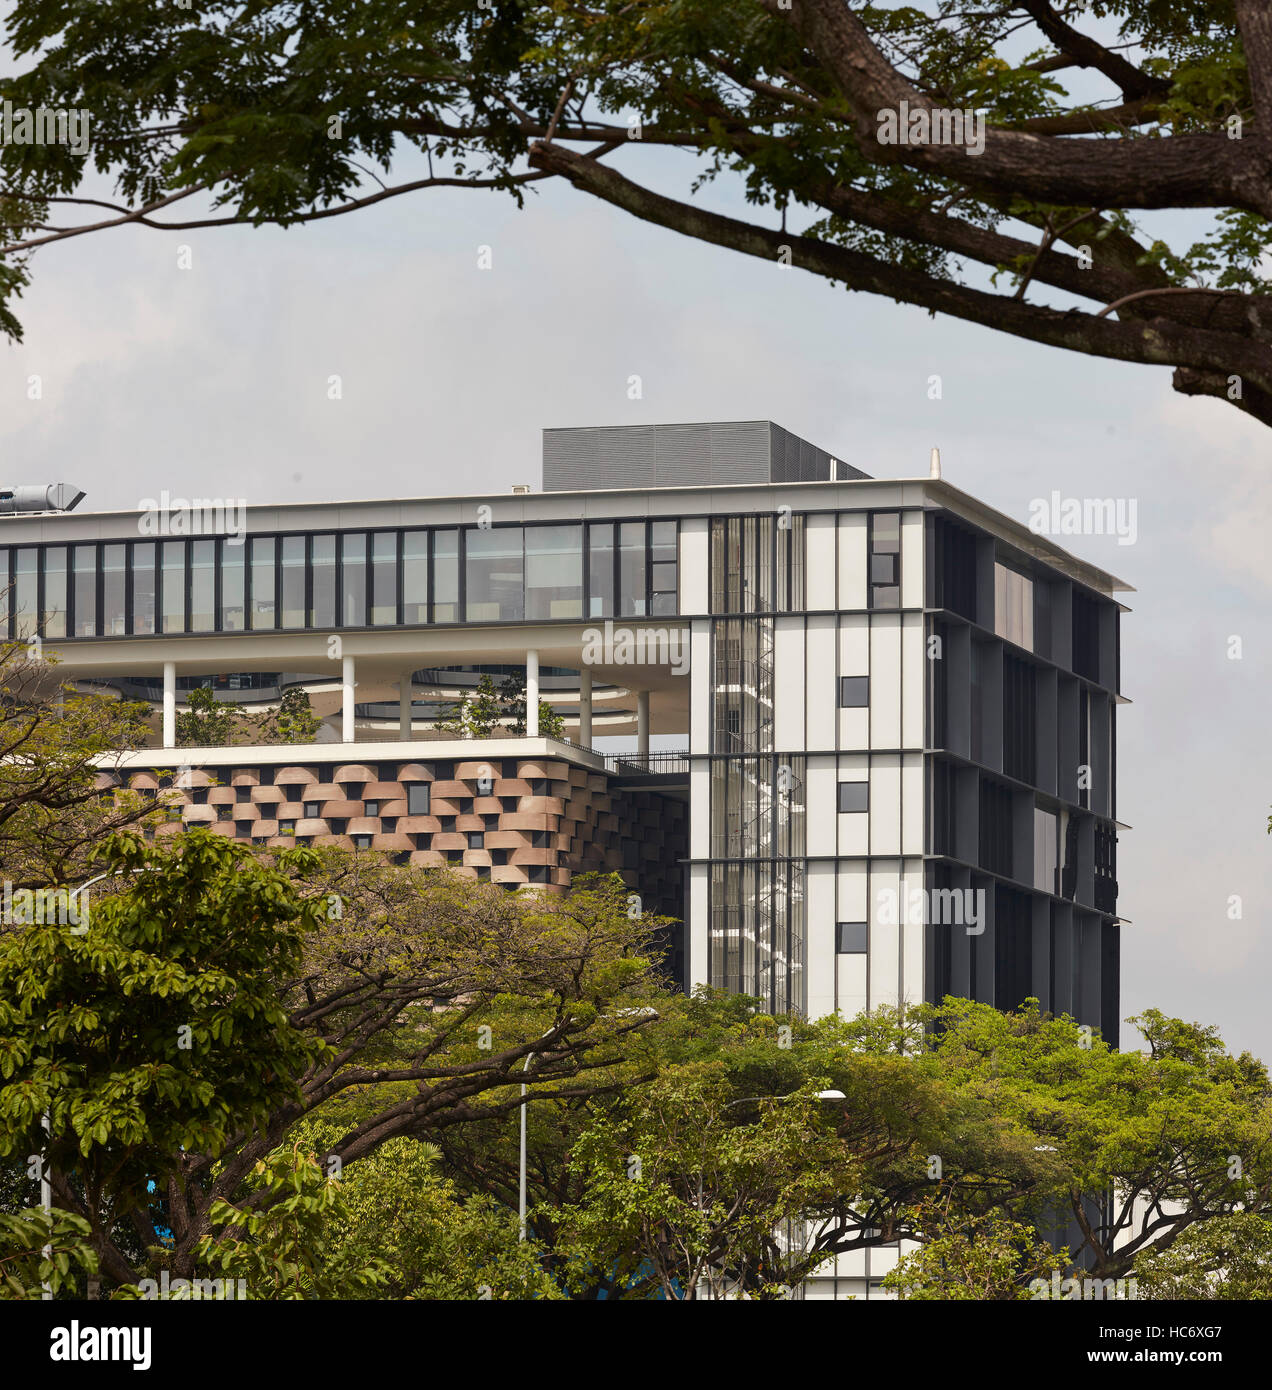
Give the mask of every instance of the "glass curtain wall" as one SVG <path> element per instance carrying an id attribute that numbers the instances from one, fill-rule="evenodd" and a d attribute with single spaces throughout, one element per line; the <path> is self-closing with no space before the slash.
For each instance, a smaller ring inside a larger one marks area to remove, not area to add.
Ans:
<path id="1" fill-rule="evenodd" d="M 466 622 L 567 621 L 633 615 L 675 615 L 678 611 L 678 522 L 642 520 L 512 526 L 253 536 L 241 542 L 225 537 L 0 547 L 0 586 L 6 601 L 0 614 L 0 640 L 41 632 L 48 637 L 107 637 L 160 634 L 382 627 Z"/>
<path id="2" fill-rule="evenodd" d="M 802 519 L 769 515 L 712 518 L 710 553 L 712 638 L 711 870 L 709 900 L 709 978 L 715 987 L 758 996 L 772 1012 L 803 1008 L 805 816 L 804 809 L 805 757 L 773 748 L 774 612 L 803 606 Z"/>

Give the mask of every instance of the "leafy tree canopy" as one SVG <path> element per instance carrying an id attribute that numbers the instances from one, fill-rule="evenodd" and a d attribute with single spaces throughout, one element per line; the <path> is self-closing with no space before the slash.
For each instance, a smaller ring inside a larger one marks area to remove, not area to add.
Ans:
<path id="1" fill-rule="evenodd" d="M 15 108 L 88 111 L 88 141 L 2 148 L 5 331 L 20 334 L 11 302 L 27 282 L 35 248 L 125 222 L 180 230 L 245 222 L 288 225 L 352 211 L 437 186 L 502 190 L 521 200 L 532 183 L 554 177 L 635 216 L 695 238 L 1045 344 L 1114 359 L 1173 367 L 1176 390 L 1217 397 L 1272 423 L 1272 342 L 1263 263 L 1272 215 L 1272 18 L 1262 0 L 994 0 L 971 8 L 957 0 L 898 6 L 843 0 L 490 0 L 279 3 L 69 7 L 58 0 L 16 0 L 7 28 L 24 70 L 0 87 Z M 726 174 L 743 189 L 751 216 L 723 216 L 694 202 L 691 189 Z M 632 163 L 630 146 L 681 149 L 696 160 L 690 188 L 675 185 L 681 164 Z M 1196 214 L 1167 224 L 1157 214 L 1170 208 Z"/>

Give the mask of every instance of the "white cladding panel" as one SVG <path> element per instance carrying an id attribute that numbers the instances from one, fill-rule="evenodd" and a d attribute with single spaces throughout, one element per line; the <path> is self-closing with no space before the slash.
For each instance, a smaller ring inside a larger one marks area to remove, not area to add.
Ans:
<path id="1" fill-rule="evenodd" d="M 710 763 L 705 760 L 693 760 L 690 765 L 690 801 L 689 856 L 695 859 L 705 859 L 710 857 Z"/>
<path id="2" fill-rule="evenodd" d="M 805 659 L 806 723 L 806 747 L 810 750 L 830 750 L 836 747 L 837 675 L 836 671 L 837 659 L 836 618 L 832 615 L 811 615 L 807 620 Z"/>
<path id="3" fill-rule="evenodd" d="M 809 1018 L 816 1019 L 835 1012 L 835 920 L 836 886 L 835 865 L 830 862 L 809 863 L 805 882 L 806 904 L 805 947 L 806 1012 Z"/>
<path id="4" fill-rule="evenodd" d="M 901 514 L 900 570 L 901 574 L 901 607 L 906 608 L 920 608 L 924 606 L 924 514 L 919 511 L 908 511 Z"/>
<path id="5" fill-rule="evenodd" d="M 780 752 L 803 751 L 808 745 L 805 740 L 805 706 L 806 700 L 804 620 L 800 617 L 778 615 L 775 619 L 774 642 L 774 721 L 773 732 L 774 748 Z"/>
<path id="6" fill-rule="evenodd" d="M 901 853 L 901 772 L 898 755 L 875 755 L 870 769 L 870 838 L 869 851 L 873 854 L 895 855 Z"/>
<path id="7" fill-rule="evenodd" d="M 711 688 L 711 649 L 710 624 L 706 619 L 691 623 L 690 652 L 690 751 L 694 753 L 710 753 Z"/>
<path id="8" fill-rule="evenodd" d="M 902 812 L 902 851 L 907 854 L 921 855 L 925 852 L 924 835 L 924 767 L 922 754 L 908 754 L 904 757 L 901 778 Z"/>
<path id="9" fill-rule="evenodd" d="M 851 513 L 840 516 L 838 532 L 839 571 L 838 606 L 841 610 L 866 608 L 868 604 L 868 554 L 868 516 L 864 513 Z"/>
<path id="10" fill-rule="evenodd" d="M 690 866 L 688 890 L 688 916 L 689 922 L 688 941 L 687 982 L 690 989 L 699 984 L 709 984 L 708 911 L 709 866 L 700 864 Z"/>
<path id="11" fill-rule="evenodd" d="M 870 1005 L 872 1009 L 882 1005 L 896 1005 L 899 1001 L 900 963 L 900 865 L 895 861 L 872 861 L 870 876 Z"/>
<path id="12" fill-rule="evenodd" d="M 924 633 L 924 620 L 922 614 L 906 614 L 901 639 L 901 668 L 904 676 L 901 695 L 901 747 L 920 749 L 925 746 L 925 729 L 924 706 L 928 669 Z"/>
<path id="13" fill-rule="evenodd" d="M 807 852 L 810 857 L 837 854 L 836 821 L 837 787 L 836 759 L 832 756 L 809 756 L 807 771 L 806 806 Z"/>
<path id="14" fill-rule="evenodd" d="M 902 661 L 901 633 L 899 615 L 873 614 L 870 632 L 870 735 L 872 748 L 897 748 L 901 743 Z"/>
<path id="15" fill-rule="evenodd" d="M 845 1018 L 852 1018 L 866 1009 L 868 1005 L 867 976 L 867 954 L 848 954 L 837 956 L 838 1013 Z"/>
<path id="16" fill-rule="evenodd" d="M 683 614 L 707 613 L 709 606 L 709 517 L 689 517 L 681 521 L 679 531 L 679 611 Z"/>
<path id="17" fill-rule="evenodd" d="M 808 514 L 805 523 L 805 573 L 806 605 L 809 610 L 832 610 L 836 608 L 836 519 L 833 513 Z"/>

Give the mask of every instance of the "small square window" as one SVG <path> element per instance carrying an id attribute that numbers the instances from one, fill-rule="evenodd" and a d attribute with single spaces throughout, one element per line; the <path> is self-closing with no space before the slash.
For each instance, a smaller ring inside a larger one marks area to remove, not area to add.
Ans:
<path id="1" fill-rule="evenodd" d="M 352 840 L 354 847 L 361 850 L 366 849 L 370 849 L 372 844 L 372 836 L 369 834 L 356 834 L 352 836 Z"/>
<path id="2" fill-rule="evenodd" d="M 864 707 L 869 703 L 868 691 L 869 685 L 869 678 L 865 676 L 846 676 L 840 678 L 839 695 L 839 706 L 843 708 Z"/>
<path id="3" fill-rule="evenodd" d="M 428 815 L 430 811 L 430 792 L 431 784 L 424 782 L 409 783 L 407 787 L 408 815 Z"/>
<path id="4" fill-rule="evenodd" d="M 484 848 L 484 832 L 469 832 L 467 837 L 468 843 L 469 850 L 480 850 Z"/>
<path id="5" fill-rule="evenodd" d="M 321 813 L 320 808 L 320 803 L 316 802 L 306 802 L 304 805 L 304 814 L 306 818 L 319 818 Z"/>
<path id="6" fill-rule="evenodd" d="M 838 785 L 838 810 L 840 814 L 866 812 L 869 808 L 869 783 L 864 781 L 841 781 Z"/>
<path id="7" fill-rule="evenodd" d="M 892 585 L 897 583 L 897 566 L 898 556 L 893 553 L 875 553 L 870 558 L 870 577 L 872 584 Z"/>
<path id="8" fill-rule="evenodd" d="M 379 810 L 380 804 L 378 800 L 369 800 L 364 803 L 364 814 L 369 817 L 375 817 L 379 815 Z"/>
<path id="9" fill-rule="evenodd" d="M 864 922 L 839 922 L 837 926 L 837 954 L 865 954 L 868 949 L 868 924 Z"/>
<path id="10" fill-rule="evenodd" d="M 898 586 L 892 585 L 873 585 L 871 591 L 871 608 L 878 610 L 882 609 L 895 610 L 900 609 L 900 591 Z"/>

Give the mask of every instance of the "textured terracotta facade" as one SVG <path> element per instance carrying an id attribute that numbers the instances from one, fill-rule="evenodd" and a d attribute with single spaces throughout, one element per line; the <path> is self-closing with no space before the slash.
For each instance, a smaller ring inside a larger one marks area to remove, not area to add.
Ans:
<path id="1" fill-rule="evenodd" d="M 492 759 L 307 764 L 303 762 L 244 763 L 240 768 L 129 771 L 122 780 L 145 796 L 162 792 L 181 815 L 157 834 L 201 824 L 222 835 L 265 846 L 324 844 L 383 851 L 401 862 L 427 866 L 449 865 L 465 874 L 508 885 L 535 883 L 561 891 L 578 871 L 618 871 L 651 909 L 682 917 L 684 858 L 687 852 L 687 802 L 652 791 L 619 790 L 609 774 L 564 761 Z M 120 779 L 103 777 L 103 785 L 118 785 Z"/>

